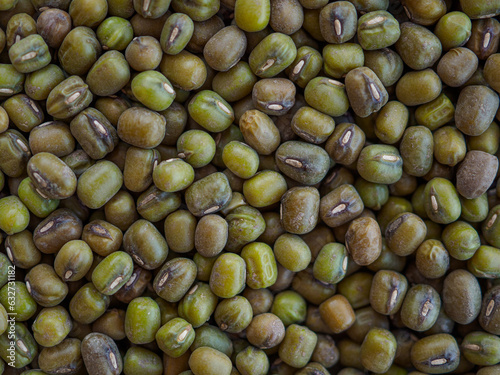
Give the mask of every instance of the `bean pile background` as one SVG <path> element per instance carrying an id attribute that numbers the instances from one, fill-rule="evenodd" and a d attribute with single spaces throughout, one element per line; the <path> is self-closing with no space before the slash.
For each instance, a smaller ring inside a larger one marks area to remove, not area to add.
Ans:
<path id="1" fill-rule="evenodd" d="M 500 0 L 0 0 L 0 374 L 250 375 L 281 374 L 350 375 L 500 374 L 500 186 L 498 182 L 500 62 Z"/>

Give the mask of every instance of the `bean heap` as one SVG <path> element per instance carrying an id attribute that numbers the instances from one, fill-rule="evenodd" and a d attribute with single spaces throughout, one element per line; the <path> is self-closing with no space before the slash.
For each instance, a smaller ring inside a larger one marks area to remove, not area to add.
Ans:
<path id="1" fill-rule="evenodd" d="M 433 374 L 500 375 L 500 191 L 499 168 L 500 0 L 0 0 L 0 375 L 114 375 L 282 375 L 420 375 Z"/>

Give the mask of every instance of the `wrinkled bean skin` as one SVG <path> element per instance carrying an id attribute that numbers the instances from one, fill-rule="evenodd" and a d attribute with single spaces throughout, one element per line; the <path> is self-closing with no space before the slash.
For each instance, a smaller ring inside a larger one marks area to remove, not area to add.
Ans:
<path id="1" fill-rule="evenodd" d="M 123 366 L 122 358 L 114 341 L 107 335 L 96 333 L 92 333 L 87 335 L 82 342 L 82 354 L 86 367 L 94 373 L 97 374 L 120 374 L 122 370 Z"/>

